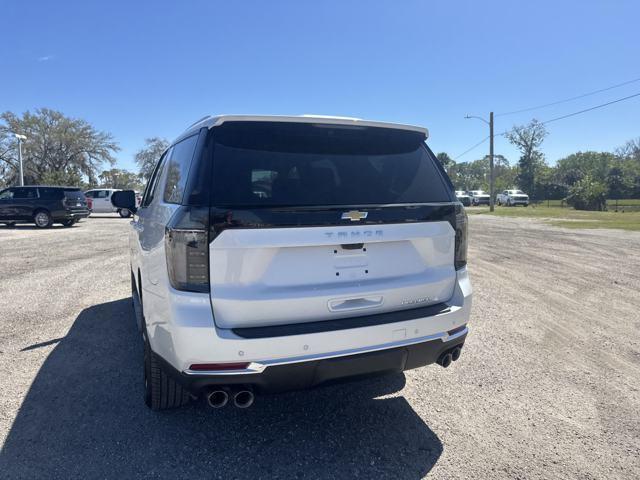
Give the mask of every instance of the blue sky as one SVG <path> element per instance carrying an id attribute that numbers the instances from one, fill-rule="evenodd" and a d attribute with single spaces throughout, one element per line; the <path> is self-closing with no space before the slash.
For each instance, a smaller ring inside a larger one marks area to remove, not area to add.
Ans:
<path id="1" fill-rule="evenodd" d="M 592 1 L 480 2 L 378 1 L 153 1 L 3 1 L 0 5 L 4 37 L 0 51 L 0 111 L 22 112 L 45 106 L 88 121 L 115 136 L 123 150 L 117 154 L 120 167 L 134 169 L 133 156 L 148 136 L 174 137 L 195 120 L 209 113 L 328 114 L 421 124 L 431 129 L 430 147 L 455 157 L 489 133 L 482 121 L 462 119 L 465 114 L 488 115 L 555 101 L 640 77 L 640 1 Z M 552 124 L 543 148 L 549 163 L 577 150 L 610 150 L 640 135 L 640 97 Z M 541 121 L 639 92 L 640 81 L 610 91 L 557 106 L 496 119 L 496 133 L 536 117 Z M 514 163 L 518 153 L 500 136 L 495 149 Z M 478 159 L 489 149 L 486 143 L 457 161 Z"/>

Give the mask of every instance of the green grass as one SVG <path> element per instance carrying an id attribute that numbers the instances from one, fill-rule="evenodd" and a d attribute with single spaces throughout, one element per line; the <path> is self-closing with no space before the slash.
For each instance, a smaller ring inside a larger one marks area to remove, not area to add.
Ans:
<path id="1" fill-rule="evenodd" d="M 612 211 L 602 212 L 580 211 L 569 208 L 562 208 L 555 206 L 548 207 L 544 205 L 532 205 L 528 207 L 502 207 L 496 206 L 494 212 L 490 213 L 488 207 L 466 207 L 467 214 L 487 214 L 495 216 L 537 218 L 548 222 L 553 225 L 569 228 L 604 228 L 640 231 L 640 211 L 632 211 L 618 212 Z"/>

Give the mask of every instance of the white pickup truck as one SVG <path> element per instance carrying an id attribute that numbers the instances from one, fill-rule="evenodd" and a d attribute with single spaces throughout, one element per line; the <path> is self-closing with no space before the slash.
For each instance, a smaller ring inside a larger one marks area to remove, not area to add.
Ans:
<path id="1" fill-rule="evenodd" d="M 514 206 L 518 205 L 522 205 L 526 207 L 529 205 L 529 196 L 520 190 L 505 190 L 502 192 L 497 194 L 496 199 L 496 203 L 499 205 Z"/>

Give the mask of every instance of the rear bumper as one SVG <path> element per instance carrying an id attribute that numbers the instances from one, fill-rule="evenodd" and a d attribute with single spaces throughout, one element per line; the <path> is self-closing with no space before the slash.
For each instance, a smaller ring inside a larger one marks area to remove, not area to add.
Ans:
<path id="1" fill-rule="evenodd" d="M 442 305 L 421 308 L 381 315 L 340 320 L 331 330 L 318 329 L 316 325 L 308 323 L 289 331 L 269 331 L 235 332 L 231 329 L 218 328 L 214 322 L 209 295 L 171 290 L 167 298 L 145 304 L 145 318 L 151 346 L 154 352 L 166 362 L 167 370 L 190 389 L 197 390 L 216 384 L 250 384 L 260 390 L 277 391 L 313 386 L 334 378 L 342 378 L 386 371 L 397 371 L 433 363 L 442 352 L 464 342 L 472 301 L 472 291 L 466 269 L 457 271 L 453 296 Z M 243 363 L 247 365 L 241 370 L 223 370 L 191 371 L 190 366 L 194 364 L 220 364 L 225 363 Z M 370 358 L 372 363 L 361 371 L 359 358 Z"/>
<path id="2" fill-rule="evenodd" d="M 91 213 L 89 209 L 83 208 L 73 208 L 75 209 L 62 210 L 55 212 L 54 217 L 55 221 L 63 220 L 80 219 L 88 217 Z"/>
<path id="3" fill-rule="evenodd" d="M 221 374 L 213 374 L 205 372 L 179 371 L 167 364 L 170 373 L 186 388 L 197 396 L 215 386 L 241 384 L 245 386 L 250 385 L 257 391 L 263 393 L 273 393 L 310 388 L 343 380 L 356 379 L 413 369 L 435 363 L 442 354 L 464 344 L 468 329 L 464 327 L 444 340 L 438 339 L 358 354 L 312 359 L 303 359 L 289 363 L 270 365 L 263 365 L 255 371 L 242 373 L 228 372 Z"/>

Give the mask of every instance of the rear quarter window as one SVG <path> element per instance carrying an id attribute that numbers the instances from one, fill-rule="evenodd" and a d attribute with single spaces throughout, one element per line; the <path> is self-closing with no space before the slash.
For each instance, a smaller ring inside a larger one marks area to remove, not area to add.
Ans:
<path id="1" fill-rule="evenodd" d="M 198 139 L 198 135 L 194 135 L 181 141 L 173 146 L 166 168 L 166 176 L 164 192 L 164 201 L 168 203 L 181 203 L 182 201 L 188 176 Z"/>
<path id="2" fill-rule="evenodd" d="M 63 190 L 56 188 L 52 188 L 42 187 L 38 189 L 40 197 L 48 200 L 52 200 L 61 199 L 63 196 Z"/>

